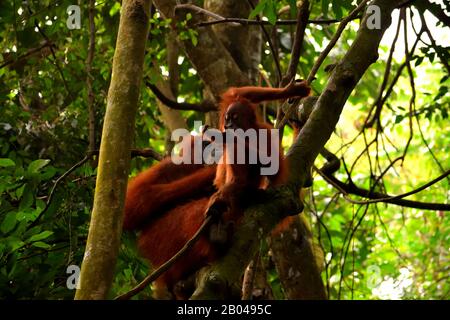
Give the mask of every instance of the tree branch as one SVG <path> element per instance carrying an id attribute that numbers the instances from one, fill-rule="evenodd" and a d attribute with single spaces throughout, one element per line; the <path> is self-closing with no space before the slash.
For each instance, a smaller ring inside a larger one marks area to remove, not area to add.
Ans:
<path id="1" fill-rule="evenodd" d="M 421 13 L 425 10 L 429 11 L 432 14 L 445 26 L 450 28 L 450 18 L 445 12 L 439 4 L 430 2 L 429 0 L 416 0 L 418 1 L 414 1 L 414 5 Z"/>
<path id="2" fill-rule="evenodd" d="M 346 197 L 346 199 L 353 203 L 362 204 L 381 202 L 419 209 L 432 210 L 450 211 L 450 204 L 431 203 L 416 201 L 401 199 L 403 198 L 421 191 L 443 179 L 450 174 L 450 170 L 445 172 L 437 178 L 414 190 L 407 193 L 395 196 L 369 190 L 358 187 L 352 183 L 345 183 L 339 180 L 332 175 L 322 172 L 322 170 L 316 170 L 323 178 L 345 195 L 352 194 L 367 198 L 373 200 L 365 201 L 356 201 Z"/>
<path id="3" fill-rule="evenodd" d="M 231 17 L 230 18 L 226 18 L 209 21 L 198 22 L 195 26 L 202 27 L 218 24 L 225 23 L 237 23 L 244 26 L 251 25 L 267 25 L 271 26 L 272 25 L 269 21 L 248 19 Z M 307 24 L 326 25 L 333 24 L 341 22 L 341 20 L 337 19 L 310 19 Z M 278 20 L 275 22 L 275 26 L 282 25 L 296 25 L 298 20 L 290 19 L 288 20 Z M 360 15 L 354 18 L 355 20 L 361 18 Z"/>
<path id="4" fill-rule="evenodd" d="M 197 6 L 189 3 L 187 4 L 179 4 L 175 6 L 175 10 L 182 9 L 188 9 L 194 11 L 198 13 L 205 14 L 205 15 L 217 20 L 222 20 L 227 19 L 222 16 L 213 12 Z M 232 24 L 239 25 L 238 23 L 234 23 Z"/>
<path id="5" fill-rule="evenodd" d="M 300 57 L 306 28 L 310 12 L 309 7 L 310 4 L 308 0 L 303 0 L 298 10 L 297 15 L 297 22 L 296 26 L 295 37 L 291 52 L 291 57 L 289 63 L 288 69 L 286 73 L 281 82 L 280 87 L 284 87 L 295 77 Z"/>
<path id="6" fill-rule="evenodd" d="M 359 12 L 364 8 L 368 0 L 363 0 L 348 16 L 341 21 L 336 32 L 330 41 L 325 49 L 320 55 L 316 61 L 307 78 L 307 81 L 310 82 L 313 80 L 318 70 L 323 62 L 337 42 L 348 23 L 358 16 Z"/>
<path id="7" fill-rule="evenodd" d="M 146 148 L 142 149 L 131 149 L 131 157 L 138 157 L 136 156 L 147 158 L 151 158 L 159 161 L 163 159 L 163 156 L 153 149 L 151 148 Z"/>
<path id="8" fill-rule="evenodd" d="M 192 110 L 202 112 L 217 111 L 217 107 L 213 101 L 207 100 L 203 100 L 200 104 L 182 102 L 182 103 L 172 100 L 165 96 L 154 84 L 150 83 L 150 81 L 146 79 L 145 82 L 146 86 L 151 90 L 160 101 L 168 107 L 172 109 L 179 110 Z"/>
<path id="9" fill-rule="evenodd" d="M 426 20 L 423 13 L 419 12 L 420 17 L 422 25 L 422 30 L 425 30 L 431 42 L 431 44 L 434 50 L 439 57 L 441 61 L 441 62 L 445 67 L 448 73 L 450 74 L 450 66 L 447 59 L 446 55 L 440 50 L 432 34 L 427 25 Z"/>
<path id="10" fill-rule="evenodd" d="M 379 6 L 382 12 L 381 23 L 381 29 L 368 29 L 367 24 L 368 17 L 366 13 L 355 40 L 345 56 L 335 67 L 326 87 L 320 96 L 308 120 L 288 153 L 288 158 L 290 162 L 290 181 L 298 186 L 301 186 L 306 175 L 314 160 L 331 135 L 336 125 L 345 103 L 348 97 L 368 67 L 378 59 L 378 46 L 385 31 L 391 22 L 391 13 L 398 1 L 378 0 L 373 3 Z"/>
<path id="11" fill-rule="evenodd" d="M 152 282 L 154 281 L 172 266 L 190 250 L 195 244 L 206 229 L 208 228 L 212 221 L 212 217 L 208 215 L 204 220 L 202 224 L 196 232 L 185 244 L 178 252 L 163 264 L 150 274 L 142 280 L 139 284 L 129 291 L 116 297 L 114 300 L 128 300 L 143 290 Z"/>
<path id="12" fill-rule="evenodd" d="M 315 62 L 307 78 L 307 82 L 310 83 L 315 79 L 315 76 L 321 65 L 330 52 L 333 48 L 337 42 L 348 23 L 363 9 L 368 0 L 363 0 L 348 16 L 341 21 L 336 32 L 324 50 L 319 56 Z M 276 128 L 281 128 L 285 125 L 292 114 L 293 110 L 298 106 L 300 100 L 296 99 L 289 107 L 286 112 L 283 118 L 279 121 L 277 121 Z"/>
<path id="13" fill-rule="evenodd" d="M 11 64 L 15 64 L 24 59 L 32 55 L 34 55 L 38 53 L 45 48 L 51 46 L 55 46 L 48 40 L 42 40 L 41 45 L 35 48 L 32 48 L 28 50 L 23 54 L 17 57 L 16 59 L 8 58 L 9 54 L 7 53 L 3 53 L 4 62 L 0 65 L 0 69 Z M 49 53 L 44 53 L 41 55 L 47 55 L 51 53 Z"/>

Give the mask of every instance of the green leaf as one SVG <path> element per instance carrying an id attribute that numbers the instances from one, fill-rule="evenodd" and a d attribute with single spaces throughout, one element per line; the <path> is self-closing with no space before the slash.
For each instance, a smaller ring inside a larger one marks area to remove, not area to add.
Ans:
<path id="1" fill-rule="evenodd" d="M 24 245 L 24 244 L 25 243 L 18 238 L 14 237 L 10 237 L 6 239 L 6 242 L 8 246 L 10 249 L 10 253 L 16 250 Z"/>
<path id="2" fill-rule="evenodd" d="M 32 236 L 27 240 L 29 242 L 33 242 L 42 240 L 47 238 L 53 234 L 55 232 L 51 231 L 44 231 L 40 233 Z"/>
<path id="3" fill-rule="evenodd" d="M 14 212 L 9 212 L 6 216 L 1 225 L 0 226 L 0 231 L 5 234 L 12 230 L 15 226 L 17 222 L 16 215 L 18 213 Z"/>
<path id="4" fill-rule="evenodd" d="M 30 163 L 30 164 L 28 167 L 28 173 L 33 174 L 38 173 L 39 170 L 44 167 L 49 163 L 50 163 L 50 160 L 46 159 L 39 159 Z"/>
<path id="5" fill-rule="evenodd" d="M 271 1 L 265 6 L 264 11 L 264 15 L 267 17 L 270 24 L 275 25 L 275 24 L 277 20 L 277 13 L 275 5 L 275 3 Z"/>
<path id="6" fill-rule="evenodd" d="M 322 13 L 325 18 L 328 16 L 328 15 L 330 0 L 322 0 Z"/>
<path id="7" fill-rule="evenodd" d="M 448 111 L 444 108 L 441 109 L 441 114 L 443 119 L 447 119 L 448 117 Z"/>
<path id="8" fill-rule="evenodd" d="M 195 46 L 196 46 L 198 42 L 197 33 L 195 30 L 191 29 L 189 29 L 189 36 L 191 40 L 191 43 Z"/>
<path id="9" fill-rule="evenodd" d="M 341 3 L 336 1 L 332 5 L 332 9 L 336 19 L 341 19 L 343 16 L 342 4 Z"/>
<path id="10" fill-rule="evenodd" d="M 28 221 L 30 217 L 30 211 L 18 211 L 16 216 L 16 220 L 20 222 L 21 221 L 25 220 Z"/>
<path id="11" fill-rule="evenodd" d="M 438 94 L 434 97 L 434 101 L 436 101 L 443 97 L 445 95 L 446 95 L 449 90 L 447 86 L 441 86 L 439 89 L 439 90 Z"/>
<path id="12" fill-rule="evenodd" d="M 268 3 L 268 0 L 261 0 L 257 5 L 252 11 L 249 16 L 249 19 L 252 19 L 256 17 L 259 13 L 263 12 L 265 8 L 267 3 Z"/>
<path id="13" fill-rule="evenodd" d="M 34 189 L 32 185 L 32 183 L 27 183 L 25 186 L 19 206 L 19 210 L 22 211 L 26 209 L 31 207 L 34 202 Z"/>
<path id="14" fill-rule="evenodd" d="M 2 154 L 6 154 L 8 151 L 10 146 L 9 144 L 5 144 L 2 146 L 1 153 Z"/>
<path id="15" fill-rule="evenodd" d="M 56 174 L 57 170 L 52 166 L 48 166 L 50 167 L 45 168 L 40 177 L 41 177 L 42 180 L 48 180 L 53 177 Z"/>
<path id="16" fill-rule="evenodd" d="M 423 56 L 419 57 L 418 57 L 415 63 L 416 68 L 418 66 L 423 62 L 424 58 Z"/>
<path id="17" fill-rule="evenodd" d="M 40 38 L 39 39 L 40 34 L 34 31 L 34 27 L 35 28 L 32 24 L 27 24 L 29 25 L 22 30 L 18 31 L 17 32 L 17 39 L 20 44 L 19 48 L 30 48 L 37 44 L 39 42 Z"/>
<path id="18" fill-rule="evenodd" d="M 0 167 L 8 167 L 15 166 L 15 162 L 12 160 L 8 158 L 0 158 Z"/>
<path id="19" fill-rule="evenodd" d="M 26 184 L 24 184 L 18 188 L 15 193 L 15 198 L 16 196 L 18 200 L 19 199 L 22 197 Z"/>
<path id="20" fill-rule="evenodd" d="M 195 37 L 191 37 L 191 41 L 194 46 L 196 46 L 198 44 L 198 40 L 197 37 L 193 36 Z"/>
<path id="21" fill-rule="evenodd" d="M 290 7 L 290 13 L 292 17 L 296 17 L 297 13 L 297 6 L 296 2 L 298 1 L 295 0 L 287 0 L 288 3 Z"/>
<path id="22" fill-rule="evenodd" d="M 441 78 L 440 83 L 441 84 L 448 80 L 450 76 L 448 73 L 447 75 L 445 75 Z"/>
<path id="23" fill-rule="evenodd" d="M 112 17 L 113 16 L 120 11 L 121 6 L 119 2 L 116 2 L 111 8 L 109 12 L 109 15 Z"/>
<path id="24" fill-rule="evenodd" d="M 0 10 L 2 13 L 2 17 L 3 23 L 7 23 L 12 24 L 16 21 L 16 18 L 13 5 L 14 4 L 9 1 L 0 1 Z"/>
<path id="25" fill-rule="evenodd" d="M 34 246 L 39 248 L 48 249 L 52 247 L 48 244 L 40 241 L 39 241 L 37 242 L 32 243 L 32 246 Z"/>

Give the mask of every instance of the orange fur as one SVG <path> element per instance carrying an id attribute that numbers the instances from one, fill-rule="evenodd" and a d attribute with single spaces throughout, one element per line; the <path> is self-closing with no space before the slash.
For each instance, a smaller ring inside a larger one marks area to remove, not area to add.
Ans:
<path id="1" fill-rule="evenodd" d="M 138 247 L 143 256 L 151 261 L 154 267 L 158 267 L 168 260 L 185 245 L 185 244 L 196 232 L 204 221 L 203 214 L 209 199 L 206 197 L 200 199 L 191 201 L 176 207 L 170 210 L 145 228 L 139 238 Z M 160 277 L 156 283 L 159 286 L 166 286 L 171 287 L 177 282 L 207 263 L 214 258 L 214 251 L 205 234 L 195 244 L 192 249 L 188 252 L 166 272 Z"/>
<path id="2" fill-rule="evenodd" d="M 247 164 L 229 164 L 225 163 L 214 166 L 192 165 L 175 165 L 167 158 L 158 164 L 148 169 L 130 181 L 128 188 L 125 209 L 124 228 L 142 230 L 137 244 L 143 256 L 150 260 L 155 268 L 160 266 L 177 253 L 196 232 L 203 222 L 205 216 L 214 205 L 221 202 L 225 203 L 227 210 L 220 215 L 223 221 L 239 222 L 243 212 L 243 202 L 257 190 L 267 186 L 267 179 L 258 172 L 262 164 L 251 165 Z M 236 111 L 242 129 L 250 128 L 268 130 L 273 127 L 258 120 L 255 112 L 256 104 L 261 101 L 305 96 L 309 94 L 309 87 L 303 83 L 296 83 L 284 88 L 265 88 L 253 87 L 231 88 L 223 95 L 220 105 L 221 114 L 220 127 L 224 130 L 226 115 L 232 105 L 238 103 Z M 170 289 L 180 280 L 217 258 L 217 252 L 205 234 L 195 244 L 186 254 L 157 280 L 155 284 L 160 288 L 166 286 Z M 268 178 L 272 184 L 282 184 L 286 177 L 286 166 L 281 149 L 279 150 L 280 170 L 275 176 Z M 212 183 L 217 187 L 217 192 L 211 196 Z M 226 157 L 227 144 L 224 152 Z"/>
<path id="3" fill-rule="evenodd" d="M 123 225 L 124 230 L 132 230 L 142 228 L 149 219 L 154 217 L 158 213 L 176 205 L 184 202 L 197 196 L 204 196 L 208 194 L 207 189 L 211 185 L 215 175 L 215 166 L 204 167 L 200 165 L 186 164 L 176 165 L 172 163 L 170 158 L 165 158 L 159 163 L 143 172 L 130 181 L 128 185 L 125 206 L 125 215 Z"/>

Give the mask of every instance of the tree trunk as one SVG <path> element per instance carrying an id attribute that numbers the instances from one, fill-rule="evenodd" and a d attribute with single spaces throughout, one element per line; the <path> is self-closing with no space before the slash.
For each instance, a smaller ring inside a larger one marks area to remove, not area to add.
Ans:
<path id="1" fill-rule="evenodd" d="M 241 70 L 250 80 L 251 84 L 257 84 L 259 70 L 258 66 L 261 62 L 262 40 L 262 34 L 260 26 L 238 26 L 224 23 L 224 24 L 213 25 L 213 29 L 224 46 L 228 51 Z M 247 1 L 237 0 L 204 0 L 204 8 L 224 17 L 248 18 L 251 11 L 251 7 Z"/>
<path id="2" fill-rule="evenodd" d="M 148 17 L 150 5 L 150 0 L 124 0 L 122 4 L 121 15 L 115 52 L 113 62 L 112 76 L 108 96 L 108 100 L 100 148 L 99 162 L 93 208 L 88 237 L 79 282 L 79 288 L 76 292 L 75 299 L 106 299 L 111 285 L 119 247 L 122 224 L 124 202 L 128 177 L 130 158 L 130 148 L 134 132 L 134 123 L 143 72 L 143 65 L 148 29 Z"/>
<path id="3" fill-rule="evenodd" d="M 198 41 L 197 45 L 193 45 L 189 39 L 179 43 L 197 71 L 199 76 L 215 97 L 217 98 L 227 89 L 232 86 L 238 86 L 249 85 L 249 80 L 241 71 L 234 60 L 213 31 L 211 27 L 196 28 L 198 35 Z M 184 10 L 174 10 L 178 2 L 174 0 L 154 0 L 153 2 L 158 9 L 165 18 L 170 18 L 175 22 L 184 19 L 187 12 Z M 200 14 L 193 14 L 192 18 L 189 22 L 194 24 L 204 20 L 204 16 Z"/>
<path id="4" fill-rule="evenodd" d="M 303 214 L 286 220 L 290 222 L 286 230 L 279 233 L 271 238 L 271 244 L 272 256 L 283 287 L 286 295 L 286 299 L 309 300 L 322 300 L 327 298 L 324 286 L 321 277 L 321 267 L 319 263 L 323 262 L 323 254 L 319 255 L 317 250 L 313 242 L 313 236 L 308 222 Z"/>

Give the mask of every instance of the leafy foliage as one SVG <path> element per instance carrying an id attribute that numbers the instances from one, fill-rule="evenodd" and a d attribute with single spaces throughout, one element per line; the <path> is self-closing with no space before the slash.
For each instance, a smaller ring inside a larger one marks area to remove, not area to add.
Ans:
<path id="1" fill-rule="evenodd" d="M 68 30 L 66 9 L 73 1 L 5 1 L 0 2 L 0 210 L 0 298 L 19 299 L 72 299 L 75 292 L 66 288 L 67 266 L 81 264 L 89 223 L 96 173 L 94 163 L 87 162 L 59 183 L 49 202 L 49 196 L 57 178 L 85 156 L 88 144 L 88 124 L 86 75 L 86 63 L 89 38 L 87 3 L 82 2 L 82 29 Z M 310 219 L 316 239 L 325 256 L 323 277 L 331 299 L 404 298 L 449 298 L 449 215 L 442 211 L 421 210 L 380 203 L 365 205 L 350 204 L 318 175 L 309 193 L 305 215 Z M 390 194 L 400 194 L 418 187 L 449 168 L 450 127 L 447 122 L 450 109 L 449 76 L 441 61 L 449 61 L 449 48 L 440 42 L 436 47 L 425 40 L 412 55 L 410 61 L 415 78 L 416 104 L 410 105 L 412 92 L 407 68 L 400 69 L 405 57 L 394 57 L 390 79 L 400 70 L 400 75 L 383 107 L 378 127 L 362 129 L 379 92 L 391 45 L 384 41 L 379 51 L 380 58 L 366 73 L 349 99 L 336 132 L 327 146 L 346 162 L 335 175 L 342 181 L 348 180 L 347 169 L 351 172 L 352 182 L 360 187 Z M 96 126 L 100 130 L 105 109 L 121 3 L 102 1 L 95 6 L 96 41 L 92 77 L 95 96 Z M 152 93 L 143 84 L 136 126 L 135 146 L 140 148 L 150 146 L 162 153 L 166 150 L 166 129 Z M 165 78 L 168 69 L 166 43 L 171 40 L 171 22 L 153 12 L 146 56 L 146 79 L 153 83 Z M 123 239 L 111 296 L 130 289 L 148 273 L 147 264 L 139 257 L 134 244 L 134 236 L 126 234 Z M 337 29 L 337 23 L 319 25 L 309 24 L 297 73 L 299 78 L 305 78 L 318 56 Z M 178 60 L 180 76 L 177 98 L 191 102 L 202 101 L 204 87 L 187 57 L 180 53 Z M 261 0 L 250 14 L 249 20 L 261 15 L 273 26 L 278 19 L 296 19 L 296 1 Z M 340 0 L 311 1 L 311 19 L 341 19 L 355 8 L 355 2 Z M 322 66 L 335 64 L 345 55 L 355 37 L 359 21 L 353 21 L 349 26 Z M 292 43 L 292 26 L 277 25 L 277 49 L 282 70 L 287 70 Z M 449 178 L 408 199 L 433 203 L 449 203 Z M 179 40 L 199 44 L 198 32 L 189 26 L 190 16 L 176 26 Z M 276 66 L 266 43 L 260 68 L 276 84 Z M 283 299 L 284 294 L 276 272 L 270 267 L 268 276 L 275 298 Z M 321 67 L 313 84 L 314 93 L 321 93 L 330 75 Z M 132 175 L 150 165 L 152 160 L 137 158 L 132 161 Z M 187 111 L 182 113 L 189 126 L 203 115 Z M 382 179 L 378 179 L 391 162 L 404 154 L 404 159 L 391 166 Z M 284 142 L 292 141 L 292 131 L 286 130 Z M 146 290 L 137 298 L 148 298 L 152 290 Z M 442 33 L 442 28 L 430 24 L 431 31 Z M 411 136 L 411 142 L 405 151 L 405 143 Z M 279 10 L 288 6 L 282 16 Z M 366 144 L 377 136 L 374 144 Z M 316 166 L 324 161 L 318 158 Z M 152 64 L 161 74 L 155 73 Z"/>

